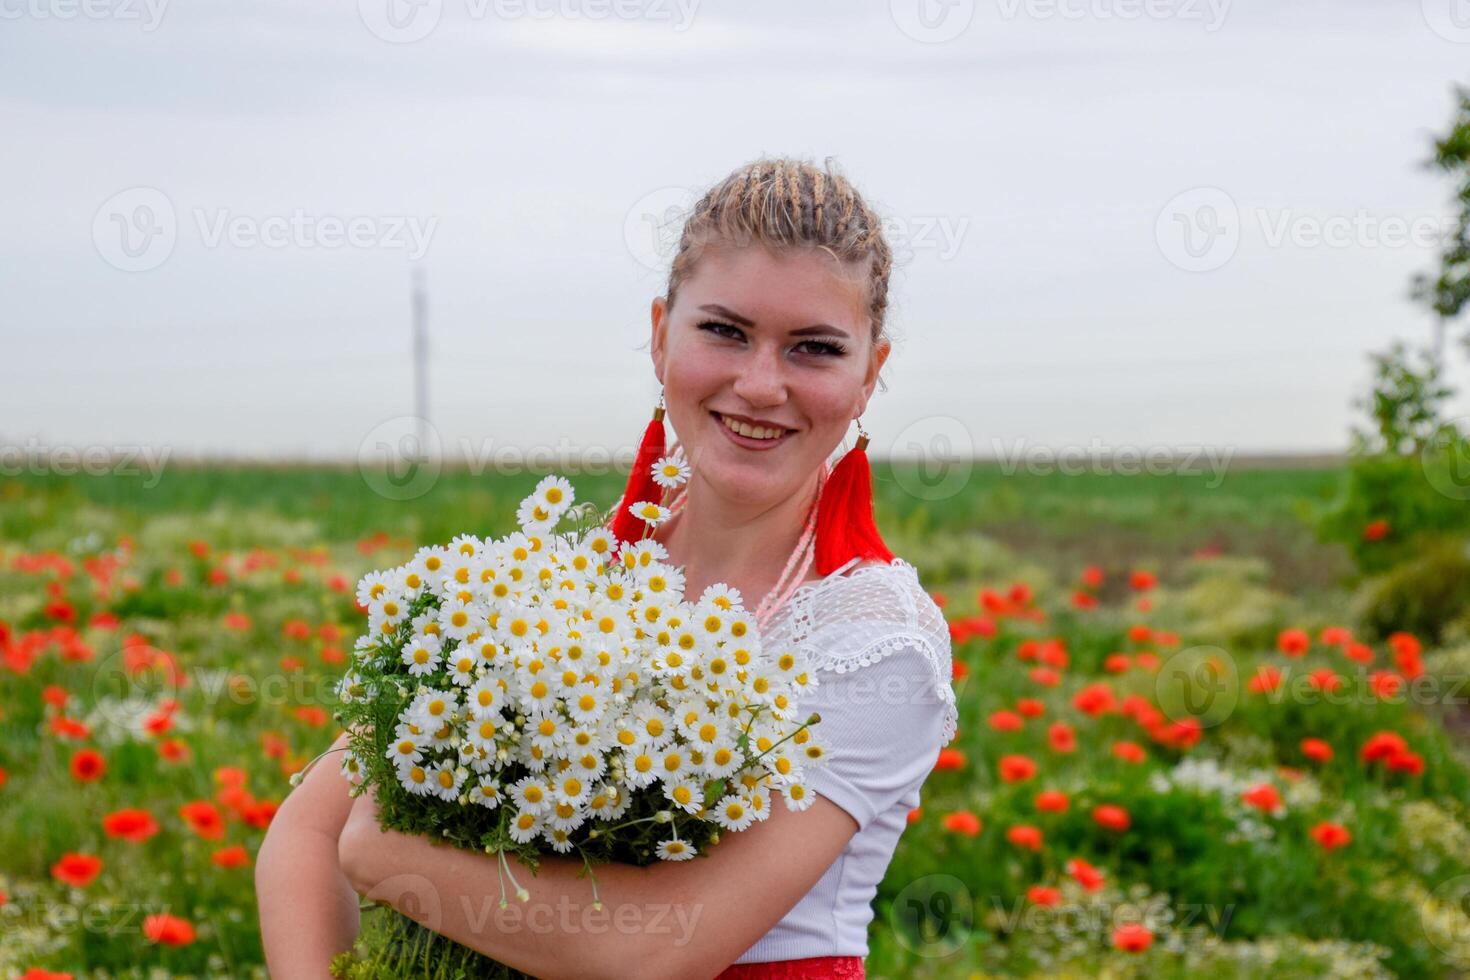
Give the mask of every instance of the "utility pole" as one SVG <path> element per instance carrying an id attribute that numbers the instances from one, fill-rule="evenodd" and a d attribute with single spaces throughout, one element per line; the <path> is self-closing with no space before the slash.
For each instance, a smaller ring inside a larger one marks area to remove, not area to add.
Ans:
<path id="1" fill-rule="evenodd" d="M 427 320 L 428 306 L 424 272 L 421 266 L 415 266 L 412 271 L 412 315 L 414 374 L 414 395 L 417 456 L 421 459 L 427 458 L 430 443 L 428 435 L 428 329 Z"/>

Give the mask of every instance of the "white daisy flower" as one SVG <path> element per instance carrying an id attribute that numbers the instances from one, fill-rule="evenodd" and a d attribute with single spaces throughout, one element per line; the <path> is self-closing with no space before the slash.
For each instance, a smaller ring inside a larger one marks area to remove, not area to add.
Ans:
<path id="1" fill-rule="evenodd" d="M 424 766 L 413 765 L 397 769 L 399 781 L 411 794 L 419 796 L 426 796 L 433 794 L 433 786 L 430 780 L 428 771 Z"/>
<path id="2" fill-rule="evenodd" d="M 429 689 L 416 696 L 404 714 L 408 721 L 427 731 L 431 731 L 455 720 L 459 706 L 458 696 L 457 692 Z"/>
<path id="3" fill-rule="evenodd" d="M 474 558 L 480 555 L 483 549 L 483 543 L 478 537 L 467 534 L 461 534 L 452 539 L 448 547 L 449 552 L 456 555 L 469 558 Z"/>
<path id="4" fill-rule="evenodd" d="M 815 801 L 815 795 L 805 783 L 793 782 L 781 787 L 780 791 L 785 800 L 787 808 L 794 811 L 801 811 L 809 808 Z"/>
<path id="5" fill-rule="evenodd" d="M 677 807 L 691 814 L 697 813 L 703 804 L 703 791 L 696 781 L 687 778 L 670 781 L 665 781 L 663 785 L 665 797 L 671 801 Z"/>
<path id="6" fill-rule="evenodd" d="M 681 446 L 672 454 L 661 458 L 652 465 L 652 477 L 658 485 L 667 489 L 671 489 L 684 483 L 690 475 L 690 468 Z"/>
<path id="7" fill-rule="evenodd" d="M 671 861 L 681 861 L 688 860 L 696 856 L 697 851 L 693 845 L 683 840 L 674 839 L 660 842 L 657 848 L 657 854 L 661 859 Z"/>
<path id="8" fill-rule="evenodd" d="M 542 779 L 534 775 L 527 775 L 508 787 L 509 797 L 521 811 L 539 814 L 544 812 L 551 804 L 553 796 Z"/>
<path id="9" fill-rule="evenodd" d="M 560 515 L 548 508 L 533 495 L 524 499 L 518 506 L 515 520 L 525 534 L 539 537 L 550 533 Z"/>
<path id="10" fill-rule="evenodd" d="M 472 719 L 467 726 L 466 743 L 471 749 L 481 749 L 493 753 L 497 746 L 496 740 L 507 727 L 504 719 L 495 714 L 483 714 Z"/>
<path id="11" fill-rule="evenodd" d="M 517 813 L 511 818 L 508 829 L 512 839 L 519 843 L 526 843 L 534 839 L 541 831 L 543 824 L 540 814 L 535 812 L 522 811 Z"/>
<path id="12" fill-rule="evenodd" d="M 634 502 L 628 506 L 628 511 L 651 527 L 657 527 L 671 516 L 671 511 L 659 504 L 652 501 Z"/>
<path id="13" fill-rule="evenodd" d="M 611 559 L 615 552 L 618 543 L 616 537 L 608 529 L 599 527 L 589 531 L 581 541 L 580 546 L 589 549 L 601 562 L 605 563 Z"/>
<path id="14" fill-rule="evenodd" d="M 358 584 L 355 597 L 358 605 L 366 608 L 379 599 L 393 586 L 394 582 L 392 573 L 384 571 L 373 571 L 364 576 Z"/>
<path id="15" fill-rule="evenodd" d="M 502 795 L 498 785 L 493 781 L 482 779 L 478 785 L 469 790 L 468 795 L 471 801 L 492 810 L 500 804 Z"/>
<path id="16" fill-rule="evenodd" d="M 744 757 L 735 742 L 727 738 L 722 738 L 715 741 L 703 754 L 702 768 L 705 774 L 711 778 L 720 778 L 732 775 L 744 765 Z"/>
<path id="17" fill-rule="evenodd" d="M 410 564 L 422 571 L 426 578 L 429 588 L 437 588 L 444 576 L 445 570 L 445 560 L 448 554 L 447 549 L 440 546 L 425 546 L 418 550 Z"/>
<path id="18" fill-rule="evenodd" d="M 364 774 L 361 763 L 355 754 L 349 751 L 344 754 L 340 772 L 351 785 L 357 786 L 363 784 Z"/>
<path id="19" fill-rule="evenodd" d="M 479 660 L 469 647 L 462 644 L 447 658 L 448 671 L 451 682 L 462 687 L 469 687 L 476 682 L 480 665 Z"/>
<path id="20" fill-rule="evenodd" d="M 743 607 L 741 593 L 736 589 L 723 583 L 716 583 L 707 587 L 701 594 L 696 605 L 701 606 L 710 605 L 723 610 L 729 611 Z"/>
<path id="21" fill-rule="evenodd" d="M 559 827 L 549 824 L 542 830 L 542 837 L 556 853 L 568 853 L 574 848 L 568 831 Z"/>
<path id="22" fill-rule="evenodd" d="M 713 819 L 724 829 L 732 831 L 740 831 L 746 829 L 755 819 L 755 811 L 738 794 L 729 794 L 722 798 L 712 810 Z"/>
<path id="23" fill-rule="evenodd" d="M 392 761 L 395 765 L 400 767 L 417 764 L 422 760 L 424 746 L 420 740 L 411 735 L 401 733 L 390 745 L 384 756 Z"/>
<path id="24" fill-rule="evenodd" d="M 478 611 L 473 602 L 456 598 L 445 600 L 439 611 L 438 622 L 445 637 L 462 641 L 477 629 Z"/>
<path id="25" fill-rule="evenodd" d="M 467 709 L 473 718 L 499 714 L 501 707 L 507 703 L 504 679 L 494 673 L 487 673 L 475 681 L 466 692 L 466 703 Z"/>
<path id="26" fill-rule="evenodd" d="M 402 661 L 408 668 L 410 675 L 420 677 L 432 673 L 437 670 L 441 662 L 442 643 L 437 636 L 429 635 L 413 636 L 404 646 L 401 656 Z"/>
<path id="27" fill-rule="evenodd" d="M 543 477 L 536 486 L 532 495 L 549 511 L 559 516 L 572 506 L 575 501 L 575 492 L 569 481 L 562 477 L 554 474 Z"/>
<path id="28" fill-rule="evenodd" d="M 430 769 L 429 778 L 432 789 L 432 793 L 440 799 L 450 802 L 454 802 L 458 800 L 460 789 L 468 774 L 465 769 L 449 763 L 442 763 Z"/>

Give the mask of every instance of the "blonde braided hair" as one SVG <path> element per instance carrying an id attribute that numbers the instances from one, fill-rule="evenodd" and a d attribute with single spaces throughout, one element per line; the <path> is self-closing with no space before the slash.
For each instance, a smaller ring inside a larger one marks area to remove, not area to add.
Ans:
<path id="1" fill-rule="evenodd" d="M 737 169 L 707 191 L 687 214 L 669 274 L 665 300 L 672 307 L 680 286 L 688 279 L 706 248 L 715 245 L 762 245 L 775 251 L 784 248 L 815 248 L 829 253 L 841 266 L 860 265 L 867 282 L 867 310 L 874 347 L 887 338 L 886 320 L 892 252 L 884 236 L 880 218 L 845 177 L 835 170 L 829 157 L 822 167 L 792 158 L 760 158 Z"/>

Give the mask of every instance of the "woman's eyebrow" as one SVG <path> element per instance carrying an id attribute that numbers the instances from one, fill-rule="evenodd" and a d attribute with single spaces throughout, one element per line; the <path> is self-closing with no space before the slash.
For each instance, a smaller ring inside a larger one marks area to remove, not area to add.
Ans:
<path id="1" fill-rule="evenodd" d="M 700 309 L 728 319 L 741 326 L 749 328 L 756 326 L 753 321 L 719 304 L 703 304 Z M 792 336 L 801 336 L 823 334 L 834 334 L 843 338 L 848 338 L 847 332 L 835 327 L 823 323 L 790 331 Z"/>

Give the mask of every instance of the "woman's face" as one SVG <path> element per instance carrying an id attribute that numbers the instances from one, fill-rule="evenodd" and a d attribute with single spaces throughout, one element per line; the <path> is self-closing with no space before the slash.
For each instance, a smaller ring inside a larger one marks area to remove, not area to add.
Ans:
<path id="1" fill-rule="evenodd" d="M 692 476 L 736 501 L 773 504 L 798 492 L 846 434 L 853 419 L 863 413 L 891 344 L 872 344 L 863 280 L 851 270 L 842 278 L 832 256 L 820 250 L 714 246 L 707 249 L 669 307 L 662 296 L 654 300 L 652 312 L 652 353 L 656 374 L 664 387 L 666 412 L 692 468 Z"/>

